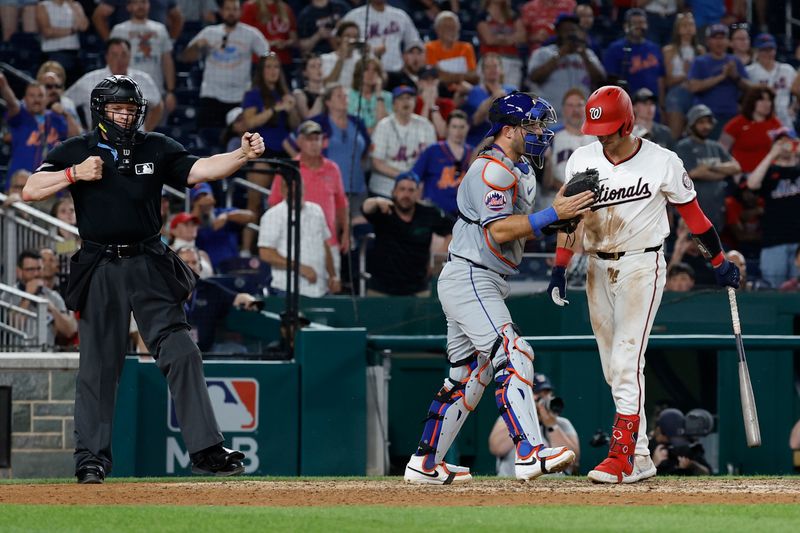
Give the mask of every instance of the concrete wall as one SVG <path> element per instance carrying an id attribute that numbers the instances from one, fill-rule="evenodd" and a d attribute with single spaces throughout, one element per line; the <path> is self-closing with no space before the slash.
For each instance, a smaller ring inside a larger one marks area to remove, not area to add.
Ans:
<path id="1" fill-rule="evenodd" d="M 0 385 L 10 385 L 12 389 L 12 448 L 11 469 L 0 470 L 0 477 L 34 478 L 73 477 L 74 467 L 72 458 L 74 446 L 73 423 L 75 380 L 79 357 L 77 353 L 8 353 L 0 355 Z"/>

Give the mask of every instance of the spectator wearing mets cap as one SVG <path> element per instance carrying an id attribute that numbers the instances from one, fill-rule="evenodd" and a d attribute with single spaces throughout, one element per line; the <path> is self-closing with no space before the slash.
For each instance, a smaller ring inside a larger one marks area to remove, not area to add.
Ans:
<path id="1" fill-rule="evenodd" d="M 196 248 L 196 242 L 200 221 L 199 217 L 189 212 L 180 212 L 173 216 L 169 223 L 170 237 L 171 237 L 170 248 L 177 252 L 180 249 L 186 247 Z M 212 276 L 213 272 L 212 264 L 207 252 L 198 249 L 198 253 L 200 257 L 200 278 L 206 278 Z"/>
<path id="2" fill-rule="evenodd" d="M 774 106 L 775 114 L 785 127 L 793 127 L 794 111 L 791 105 L 791 96 L 800 97 L 800 77 L 792 66 L 786 63 L 776 61 L 776 52 L 777 44 L 775 38 L 771 34 L 763 33 L 756 37 L 753 46 L 756 50 L 756 60 L 745 68 L 752 84 L 766 86 L 772 89 L 775 93 Z"/>
<path id="3" fill-rule="evenodd" d="M 375 128 L 372 139 L 372 160 L 373 170 L 369 185 L 370 193 L 388 198 L 391 197 L 395 179 L 398 175 L 411 169 L 424 149 L 435 142 L 437 138 L 434 126 L 429 120 L 413 112 L 416 102 L 417 91 L 415 87 L 402 85 L 393 89 L 393 113 L 379 121 Z"/>
<path id="4" fill-rule="evenodd" d="M 192 208 L 191 213 L 199 219 L 200 225 L 197 235 L 196 242 L 197 247 L 208 252 L 213 267 L 218 270 L 221 263 L 228 259 L 239 256 L 239 237 L 243 226 L 256 220 L 256 216 L 251 210 L 232 208 L 218 208 L 211 187 L 208 183 L 200 183 L 190 190 L 191 204 Z"/>
<path id="5" fill-rule="evenodd" d="M 323 131 L 320 124 L 308 119 L 300 125 L 296 133 L 296 141 L 299 151 L 298 157 L 303 185 L 303 196 L 305 201 L 317 204 L 322 208 L 330 235 L 327 242 L 331 249 L 337 278 L 339 277 L 341 258 L 340 251 L 348 251 L 350 247 L 350 237 L 348 201 L 339 167 L 334 161 L 323 156 Z M 283 177 L 279 174 L 275 176 L 268 202 L 270 207 L 277 205 L 284 197 L 282 190 Z"/>
<path id="6" fill-rule="evenodd" d="M 748 74 L 740 60 L 727 52 L 730 41 L 728 37 L 728 27 L 721 24 L 712 24 L 706 28 L 706 45 L 709 52 L 696 58 L 690 68 L 688 75 L 688 90 L 694 94 L 694 104 L 704 104 L 713 112 L 717 122 L 710 136 L 715 140 L 719 138 L 723 126 L 738 113 L 738 104 L 741 93 L 749 87 Z"/>
<path id="7" fill-rule="evenodd" d="M 419 202 L 420 187 L 419 178 L 412 170 L 396 175 L 391 199 L 375 197 L 365 200 L 361 211 L 373 226 L 376 237 L 374 246 L 368 254 L 368 270 L 371 275 L 367 296 L 411 296 L 430 297 L 430 274 L 429 270 L 431 241 L 434 233 L 443 237 L 450 235 L 454 220 L 438 208 Z"/>

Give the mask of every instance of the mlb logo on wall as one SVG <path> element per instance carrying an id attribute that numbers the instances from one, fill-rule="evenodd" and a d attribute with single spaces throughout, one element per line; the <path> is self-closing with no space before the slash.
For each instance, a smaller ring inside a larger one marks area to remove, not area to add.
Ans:
<path id="1" fill-rule="evenodd" d="M 258 382 L 251 378 L 207 378 L 206 382 L 213 409 L 218 423 L 222 432 L 254 432 L 258 427 L 258 402 L 259 391 Z M 168 395 L 168 426 L 171 431 L 180 431 L 174 404 L 171 395 Z"/>

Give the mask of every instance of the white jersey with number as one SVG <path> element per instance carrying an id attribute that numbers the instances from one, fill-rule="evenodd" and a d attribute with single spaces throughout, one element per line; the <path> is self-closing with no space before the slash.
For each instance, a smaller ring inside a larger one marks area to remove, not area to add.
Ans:
<path id="1" fill-rule="evenodd" d="M 696 196 L 693 184 L 680 159 L 676 154 L 650 141 L 641 139 L 639 149 L 629 158 L 616 164 L 611 163 L 604 153 L 602 145 L 598 142 L 576 149 L 567 162 L 565 173 L 568 181 L 574 173 L 590 168 L 599 170 L 600 188 L 598 199 L 591 212 L 583 215 L 584 247 L 588 252 L 617 252 L 637 250 L 660 245 L 670 232 L 666 209 L 667 203 L 684 204 L 692 201 Z"/>

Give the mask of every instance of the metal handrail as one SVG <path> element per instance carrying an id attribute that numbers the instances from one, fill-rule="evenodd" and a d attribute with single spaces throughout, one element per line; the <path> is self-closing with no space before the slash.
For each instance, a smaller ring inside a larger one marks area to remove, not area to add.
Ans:
<path id="1" fill-rule="evenodd" d="M 36 345 L 43 346 L 47 344 L 48 340 L 48 308 L 49 300 L 41 296 L 33 295 L 9 285 L 0 283 L 0 294 L 9 294 L 15 297 L 32 302 L 35 306 L 35 312 L 29 309 L 25 309 L 9 302 L 3 301 L 1 307 L 7 311 L 2 314 L 6 316 L 9 311 L 26 317 L 35 322 L 34 327 L 29 329 L 29 331 L 20 330 L 7 323 L 1 324 L 0 330 L 7 332 L 19 338 L 23 341 L 28 341 L 35 340 Z"/>
<path id="2" fill-rule="evenodd" d="M 226 207 L 232 207 L 233 200 L 234 186 L 237 186 L 257 192 L 268 198 L 271 192 L 269 189 L 260 186 L 242 178 L 235 177 L 228 182 L 229 185 L 226 191 Z"/>
<path id="3" fill-rule="evenodd" d="M 78 237 L 79 233 L 78 228 L 48 214 L 21 201 L 10 203 L 10 207 L 27 214 L 38 220 L 43 222 L 50 226 L 53 226 L 59 229 L 62 229 Z M 0 193 L 0 202 L 4 203 L 8 199 L 7 195 Z"/>

